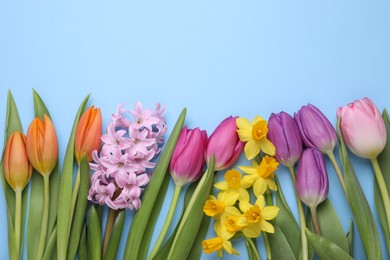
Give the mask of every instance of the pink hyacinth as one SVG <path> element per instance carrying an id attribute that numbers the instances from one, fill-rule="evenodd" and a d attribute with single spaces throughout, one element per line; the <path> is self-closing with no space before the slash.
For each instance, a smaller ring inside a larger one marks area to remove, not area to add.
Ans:
<path id="1" fill-rule="evenodd" d="M 157 103 L 155 111 L 151 109 L 143 109 L 141 102 L 137 101 L 135 105 L 135 109 L 130 111 L 125 109 L 123 103 L 119 104 L 116 110 L 112 115 L 106 132 L 101 139 L 103 143 L 100 153 L 97 150 L 92 153 L 93 162 L 89 164 L 94 173 L 91 179 L 91 186 L 89 192 L 88 199 L 93 202 L 102 205 L 106 205 L 115 210 L 125 208 L 132 210 L 137 210 L 141 205 L 140 197 L 144 187 L 148 184 L 150 174 L 155 165 L 152 161 L 159 153 L 162 145 L 167 128 L 164 116 L 165 107 Z M 127 114 L 131 114 L 135 120 L 132 121 L 127 118 Z"/>

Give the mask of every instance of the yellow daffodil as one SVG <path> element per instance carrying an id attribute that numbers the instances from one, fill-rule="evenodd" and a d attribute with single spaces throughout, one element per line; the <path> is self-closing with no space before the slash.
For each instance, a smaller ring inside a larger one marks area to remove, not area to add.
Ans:
<path id="1" fill-rule="evenodd" d="M 227 171 L 224 176 L 225 180 L 226 181 L 215 183 L 214 187 L 222 191 L 219 193 L 229 193 L 238 194 L 238 200 L 244 200 L 248 201 L 249 199 L 249 192 L 245 189 L 251 186 L 247 186 L 247 183 L 243 182 L 241 173 L 234 169 Z"/>
<path id="2" fill-rule="evenodd" d="M 224 212 L 216 222 L 214 226 L 214 229 L 217 235 L 220 234 L 225 233 L 229 233 L 232 237 L 235 233 L 243 230 L 247 224 L 245 217 L 245 216 L 240 210 L 235 207 L 231 207 L 225 212 Z"/>
<path id="3" fill-rule="evenodd" d="M 243 186 L 249 186 L 253 185 L 253 190 L 256 196 L 262 195 L 268 188 L 272 190 L 277 190 L 277 187 L 274 181 L 274 171 L 277 170 L 279 164 L 273 157 L 265 156 L 262 160 L 260 164 L 255 160 L 251 161 L 253 166 L 239 166 L 240 169 L 247 174 L 243 178 Z"/>
<path id="4" fill-rule="evenodd" d="M 226 212 L 228 213 L 236 207 L 232 206 L 234 205 L 238 198 L 239 194 L 229 193 L 219 193 L 217 199 L 215 196 L 211 195 L 209 197 L 206 201 L 203 209 L 204 213 L 208 216 L 214 217 L 215 219 L 219 219 L 222 214 Z"/>
<path id="5" fill-rule="evenodd" d="M 256 116 L 250 124 L 249 119 L 243 118 L 236 118 L 237 129 L 238 128 L 237 132 L 241 141 L 246 143 L 244 148 L 245 154 L 248 160 L 252 160 L 255 156 L 259 154 L 261 150 L 265 153 L 274 157 L 275 153 L 275 148 L 273 144 L 267 139 L 268 128 L 267 121 L 260 116 Z"/>
<path id="6" fill-rule="evenodd" d="M 217 236 L 217 237 L 209 239 L 202 241 L 202 245 L 205 253 L 208 254 L 212 253 L 217 251 L 219 257 L 221 258 L 223 255 L 223 248 L 227 253 L 232 254 L 240 255 L 239 254 L 233 247 L 232 244 L 229 240 L 232 236 L 228 233 L 222 233 Z"/>
<path id="7" fill-rule="evenodd" d="M 254 205 L 253 205 L 246 201 L 240 201 L 240 207 L 241 211 L 245 214 L 247 224 L 242 231 L 245 236 L 250 238 L 254 238 L 259 237 L 262 231 L 269 233 L 274 233 L 274 226 L 266 220 L 271 220 L 275 218 L 279 212 L 279 208 L 275 206 L 265 206 L 264 196 L 259 196 Z"/>

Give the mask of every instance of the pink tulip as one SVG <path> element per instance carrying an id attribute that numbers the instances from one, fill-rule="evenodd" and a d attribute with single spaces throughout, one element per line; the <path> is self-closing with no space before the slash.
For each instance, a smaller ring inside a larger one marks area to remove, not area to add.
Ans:
<path id="1" fill-rule="evenodd" d="M 234 117 L 230 116 L 222 121 L 218 127 L 214 131 L 209 138 L 205 155 L 207 163 L 210 161 L 212 155 L 214 154 L 215 160 L 215 171 L 226 169 L 236 162 L 241 153 L 243 149 L 245 144 L 241 142 L 236 131 L 237 130 L 236 121 L 238 117 Z"/>
<path id="2" fill-rule="evenodd" d="M 196 180 L 201 174 L 204 163 L 204 157 L 203 157 L 207 141 L 207 135 L 206 131 L 196 128 L 192 130 L 184 127 L 180 135 L 176 146 L 171 159 L 170 164 L 170 172 L 173 179 L 176 185 L 182 186 L 186 184 Z"/>
<path id="3" fill-rule="evenodd" d="M 386 134 L 386 130 L 384 122 L 378 109 L 375 105 L 369 98 L 366 97 L 355 101 L 343 107 L 339 107 L 337 111 L 337 116 L 340 120 L 340 129 L 346 145 L 352 152 L 358 156 L 368 159 L 374 159 L 381 153 L 385 146 L 387 137 Z"/>

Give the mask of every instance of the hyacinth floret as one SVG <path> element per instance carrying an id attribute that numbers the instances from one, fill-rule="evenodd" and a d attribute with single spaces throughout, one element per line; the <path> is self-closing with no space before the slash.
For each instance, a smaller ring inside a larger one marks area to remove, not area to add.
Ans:
<path id="1" fill-rule="evenodd" d="M 89 192 L 88 199 L 94 203 L 102 205 L 106 205 L 115 210 L 126 208 L 133 210 L 137 210 L 141 205 L 140 197 L 144 188 L 149 182 L 150 176 L 152 171 L 155 166 L 153 159 L 160 153 L 167 127 L 164 115 L 166 107 L 156 103 L 155 110 L 143 108 L 141 102 L 136 102 L 134 110 L 127 110 L 123 103 L 119 104 L 115 111 L 112 115 L 105 134 L 101 137 L 102 145 L 100 152 L 95 150 L 92 154 L 93 162 L 90 163 L 91 170 L 94 171 L 91 180 L 91 186 Z M 128 115 L 132 116 L 133 120 L 128 119 Z"/>

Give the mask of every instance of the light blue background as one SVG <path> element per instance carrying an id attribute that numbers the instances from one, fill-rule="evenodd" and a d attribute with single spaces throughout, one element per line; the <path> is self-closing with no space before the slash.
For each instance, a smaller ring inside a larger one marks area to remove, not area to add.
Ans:
<path id="1" fill-rule="evenodd" d="M 157 101 L 167 105 L 167 121 L 171 128 L 183 106 L 188 108 L 186 124 L 190 127 L 199 127 L 211 133 L 221 120 L 230 115 L 238 115 L 252 119 L 256 114 L 268 118 L 271 112 L 295 112 L 303 105 L 309 102 L 319 107 L 332 122 L 336 121 L 335 112 L 338 106 L 369 95 L 380 109 L 390 106 L 390 1 L 231 1 L 204 0 L 191 1 L 70 1 L 1 1 L 0 3 L 0 137 L 4 135 L 6 96 L 8 88 L 12 90 L 25 131 L 33 117 L 32 87 L 38 91 L 51 112 L 60 143 L 60 157 L 62 161 L 75 113 L 81 101 L 89 93 L 93 93 L 89 103 L 102 108 L 105 126 L 118 103 L 125 102 L 130 109 L 138 99 L 151 108 Z M 340 216 L 345 232 L 348 228 L 351 214 L 332 167 L 328 166 L 330 184 L 330 199 Z M 373 209 L 373 173 L 367 161 L 352 157 L 359 179 Z M 0 260 L 8 257 L 6 230 L 6 213 L 4 195 L 0 191 Z M 282 166 L 278 173 L 288 202 L 296 215 L 296 209 L 290 178 Z M 122 255 L 132 214 L 128 212 L 118 260 Z M 365 259 L 360 239 L 355 237 L 355 259 Z M 247 258 L 244 243 L 234 243 L 243 258 Z M 382 243 L 384 259 L 388 258 L 384 245 L 381 228 L 378 223 Z M 158 223 L 160 229 L 168 206 L 168 201 Z M 260 251 L 264 254 L 263 244 L 259 242 Z M 172 197 L 172 186 L 166 197 Z M 203 259 L 217 258 L 214 254 Z M 210 229 L 208 237 L 212 237 L 214 232 Z M 247 163 L 242 157 L 240 163 Z"/>

